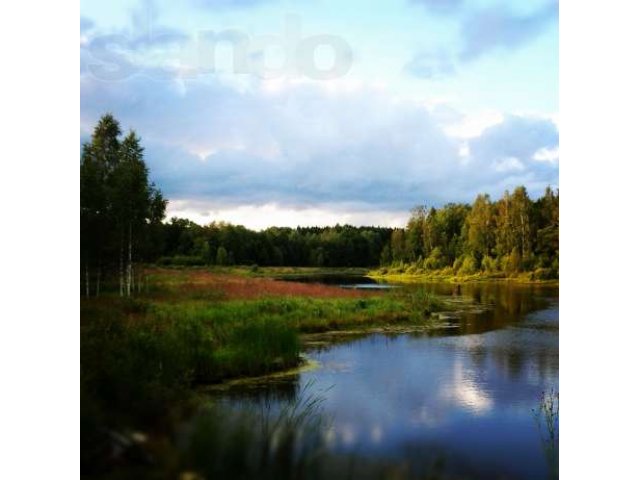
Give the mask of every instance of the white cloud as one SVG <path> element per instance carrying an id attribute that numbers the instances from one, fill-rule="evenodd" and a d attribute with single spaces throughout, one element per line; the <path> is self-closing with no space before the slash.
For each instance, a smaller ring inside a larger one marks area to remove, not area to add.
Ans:
<path id="1" fill-rule="evenodd" d="M 538 161 L 545 162 L 553 163 L 558 162 L 559 158 L 559 149 L 556 147 L 552 148 L 542 148 L 535 152 L 533 159 Z"/>
<path id="2" fill-rule="evenodd" d="M 361 205 L 335 205 L 308 207 L 295 207 L 269 203 L 257 205 L 239 205 L 219 206 L 216 202 L 184 200 L 171 200 L 168 206 L 167 213 L 168 218 L 175 216 L 189 219 L 203 225 L 216 221 L 223 221 L 235 224 L 240 224 L 256 230 L 262 230 L 275 225 L 286 227 L 307 227 L 340 224 L 348 224 L 358 226 L 373 225 L 387 227 L 403 227 L 408 219 L 408 214 L 405 210 L 395 211 L 388 211 L 374 210 Z"/>
<path id="3" fill-rule="evenodd" d="M 500 112 L 494 111 L 485 111 L 479 113 L 463 116 L 462 115 L 458 122 L 450 124 L 445 128 L 445 132 L 453 137 L 466 139 L 480 136 L 484 130 L 492 126 L 499 124 L 504 120 L 504 116 Z"/>
<path id="4" fill-rule="evenodd" d="M 499 172 L 506 172 L 523 171 L 525 168 L 524 164 L 518 158 L 514 157 L 508 157 L 506 158 L 500 159 L 494 162 L 494 168 Z"/>

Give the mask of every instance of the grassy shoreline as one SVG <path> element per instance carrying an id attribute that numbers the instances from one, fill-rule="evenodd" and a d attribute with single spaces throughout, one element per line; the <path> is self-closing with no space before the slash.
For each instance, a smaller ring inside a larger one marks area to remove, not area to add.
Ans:
<path id="1" fill-rule="evenodd" d="M 460 302 L 435 296 L 424 289 L 391 289 L 387 291 L 362 291 L 312 283 L 279 280 L 284 275 L 314 275 L 319 269 L 266 269 L 261 272 L 249 267 L 217 268 L 166 268 L 148 267 L 140 290 L 134 298 L 121 298 L 115 293 L 81 300 L 81 468 L 87 472 L 105 472 L 115 467 L 109 453 L 114 447 L 114 440 L 129 432 L 142 432 L 150 438 L 149 448 L 158 443 L 156 458 L 165 458 L 173 449 L 167 446 L 173 427 L 200 406 L 202 390 L 222 388 L 226 385 L 253 381 L 258 377 L 285 375 L 313 366 L 304 363 L 303 349 L 371 333 L 403 333 L 440 328 L 446 323 L 438 313 L 465 308 Z M 343 275 L 344 271 L 322 269 L 322 273 Z"/>
<path id="2" fill-rule="evenodd" d="M 559 283 L 559 278 L 536 278 L 535 272 L 522 272 L 515 274 L 508 274 L 501 272 L 490 273 L 484 272 L 480 272 L 464 275 L 455 273 L 450 269 L 436 270 L 425 272 L 405 272 L 387 271 L 383 269 L 370 270 L 366 275 L 369 278 L 380 281 L 402 283 L 436 282 L 457 283 L 482 282 L 490 282 L 526 284 L 540 284 L 557 286 Z"/>
<path id="3" fill-rule="evenodd" d="M 333 286 L 283 281 L 201 269 L 151 269 L 146 272 L 145 285 L 135 298 L 124 298 L 111 294 L 81 300 L 81 382 L 84 424 L 89 429 L 88 438 L 109 426 L 130 425 L 136 428 L 152 428 L 177 405 L 187 399 L 195 386 L 285 371 L 300 366 L 303 335 L 337 331 L 366 331 L 370 329 L 396 329 L 403 325 L 436 326 L 439 319 L 432 313 L 448 308 L 441 300 L 421 289 L 410 294 L 398 292 L 367 292 L 343 289 Z"/>
<path id="4" fill-rule="evenodd" d="M 522 284 L 535 284 L 555 286 L 559 285 L 559 279 L 532 279 L 528 274 L 506 277 L 480 274 L 468 275 L 456 275 L 436 272 L 428 274 L 382 274 L 374 272 L 370 272 L 366 276 L 372 279 L 386 282 L 403 283 L 437 282 L 456 283 L 490 282 Z"/>

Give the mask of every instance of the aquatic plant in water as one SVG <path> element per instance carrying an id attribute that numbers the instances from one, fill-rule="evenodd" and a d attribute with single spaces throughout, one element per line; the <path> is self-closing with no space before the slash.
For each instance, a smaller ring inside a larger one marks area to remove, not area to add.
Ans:
<path id="1" fill-rule="evenodd" d="M 552 389 L 542 393 L 537 408 L 533 409 L 534 418 L 538 427 L 541 437 L 542 446 L 549 468 L 549 478 L 556 479 L 559 475 L 559 392 Z"/>

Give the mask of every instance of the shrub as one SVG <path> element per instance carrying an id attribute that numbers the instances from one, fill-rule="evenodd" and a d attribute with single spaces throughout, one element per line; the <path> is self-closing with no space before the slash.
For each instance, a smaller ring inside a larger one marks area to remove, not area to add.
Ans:
<path id="1" fill-rule="evenodd" d="M 430 270 L 435 270 L 443 268 L 446 264 L 446 260 L 440 248 L 441 247 L 435 247 L 431 252 L 429 256 L 425 261 L 425 267 Z"/>
<path id="2" fill-rule="evenodd" d="M 534 277 L 531 279 L 538 280 L 548 280 L 552 279 L 557 278 L 555 273 L 553 269 L 551 268 L 537 268 L 533 273 L 532 277 Z"/>
<path id="3" fill-rule="evenodd" d="M 458 257 L 454 260 L 453 267 L 454 272 L 458 272 L 462 266 L 462 264 L 464 259 L 461 255 L 460 257 Z"/>
<path id="4" fill-rule="evenodd" d="M 485 255 L 482 260 L 481 265 L 482 270 L 485 272 L 490 273 L 496 272 L 498 269 L 498 261 L 495 259 L 487 255 Z"/>
<path id="5" fill-rule="evenodd" d="M 461 265 L 457 272 L 462 275 L 471 275 L 477 272 L 477 263 L 475 257 L 471 255 L 465 255 L 462 259 Z"/>
<path id="6" fill-rule="evenodd" d="M 521 269 L 521 257 L 516 247 L 514 247 L 511 253 L 505 256 L 500 259 L 501 268 L 504 272 L 511 273 L 518 273 Z"/>

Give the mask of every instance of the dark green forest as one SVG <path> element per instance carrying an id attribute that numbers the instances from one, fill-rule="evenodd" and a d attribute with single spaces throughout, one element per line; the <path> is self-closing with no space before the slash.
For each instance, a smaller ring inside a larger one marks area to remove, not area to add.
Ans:
<path id="1" fill-rule="evenodd" d="M 173 264 L 189 263 L 194 264 L 285 266 L 350 267 L 370 267 L 378 265 L 382 250 L 391 238 L 392 229 L 376 227 L 354 227 L 349 225 L 329 227 L 272 227 L 262 231 L 253 231 L 241 226 L 215 222 L 204 227 L 185 219 L 173 218 L 164 226 L 162 239 L 163 256 L 158 259 L 158 263 Z"/>
<path id="2" fill-rule="evenodd" d="M 166 200 L 158 188 L 150 181 L 141 140 L 132 130 L 124 136 L 118 121 L 108 113 L 99 120 L 89 141 L 83 145 L 80 170 L 81 274 L 83 293 L 88 296 L 99 295 L 102 288 L 117 289 L 121 295 L 131 295 L 140 285 L 136 264 L 149 263 L 172 265 L 234 265 L 344 267 L 383 267 L 381 272 L 418 274 L 433 271 L 462 275 L 481 273 L 504 276 L 524 272 L 534 272 L 539 279 L 557 278 L 559 266 L 559 193 L 548 188 L 542 197 L 532 200 L 523 186 L 493 202 L 488 195 L 478 195 L 473 204 L 451 203 L 440 208 L 421 206 L 414 209 L 406 227 L 402 229 L 345 226 L 292 228 L 272 227 L 263 231 L 253 231 L 244 227 L 221 222 L 202 226 L 186 219 L 175 218 L 165 221 Z"/>

